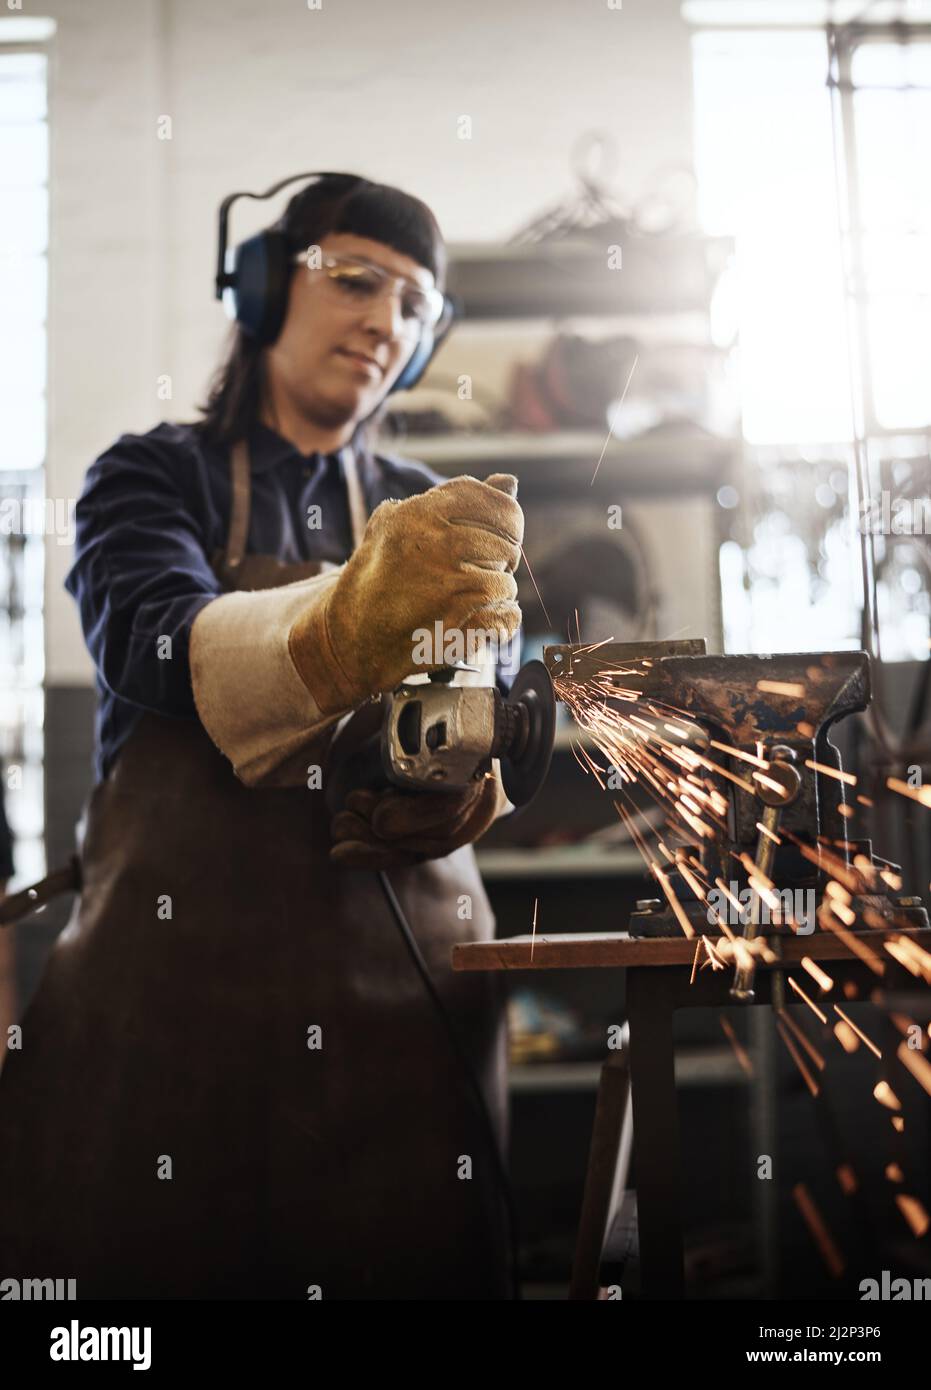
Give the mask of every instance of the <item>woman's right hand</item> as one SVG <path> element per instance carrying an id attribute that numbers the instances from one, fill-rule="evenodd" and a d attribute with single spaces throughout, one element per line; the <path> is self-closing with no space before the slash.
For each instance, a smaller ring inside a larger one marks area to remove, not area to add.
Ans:
<path id="1" fill-rule="evenodd" d="M 516 633 L 521 620 L 514 574 L 520 559 L 525 519 L 516 498 L 517 478 L 495 473 L 483 482 L 465 475 L 404 500 L 384 502 L 372 513 L 359 547 L 347 561 L 325 601 L 315 603 L 290 626 L 288 645 L 296 670 L 324 715 L 356 706 L 373 694 L 393 688 L 414 670 L 415 630 L 426 629 L 432 636 L 435 622 L 441 621 L 444 635 L 460 632 L 464 649 L 470 650 L 468 632 L 491 632 L 502 644 Z M 429 672 L 445 665 L 442 648 L 415 669 Z"/>

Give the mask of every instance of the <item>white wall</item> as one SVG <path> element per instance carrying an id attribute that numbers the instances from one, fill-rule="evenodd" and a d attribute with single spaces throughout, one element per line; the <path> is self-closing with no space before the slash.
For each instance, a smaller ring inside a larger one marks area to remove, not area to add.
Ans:
<path id="1" fill-rule="evenodd" d="M 88 463 L 124 430 L 143 431 L 164 418 L 190 418 L 225 338 L 227 323 L 212 294 L 216 207 L 223 195 L 237 187 L 257 189 L 300 169 L 344 168 L 400 185 L 429 202 L 449 241 L 502 238 L 574 187 L 567 159 L 578 133 L 594 127 L 612 132 L 621 150 L 617 184 L 635 197 L 664 165 L 691 164 L 689 33 L 679 17 L 679 0 L 625 0 L 618 11 L 603 0 L 434 0 L 324 0 L 317 11 L 296 0 L 36 0 L 35 8 L 59 21 L 50 65 L 52 102 L 49 495 L 76 497 Z M 61 587 L 70 551 L 51 543 L 47 557 L 47 679 L 57 683 L 88 683 L 92 676 L 73 602 Z M 237 207 L 236 238 L 272 218 Z M 156 380 L 165 373 L 173 379 L 173 400 L 159 401 Z M 458 139 L 457 119 L 472 116 L 473 140 Z M 157 120 L 171 116 L 172 140 L 158 139 Z"/>

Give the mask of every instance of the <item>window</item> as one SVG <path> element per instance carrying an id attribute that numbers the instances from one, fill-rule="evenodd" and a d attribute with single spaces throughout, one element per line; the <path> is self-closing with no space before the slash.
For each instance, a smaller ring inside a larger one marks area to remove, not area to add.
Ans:
<path id="1" fill-rule="evenodd" d="M 738 357 L 747 458 L 741 511 L 722 554 L 726 649 L 767 651 L 859 646 L 861 586 L 854 461 L 857 451 L 867 461 L 874 498 L 888 492 L 917 500 L 931 490 L 928 450 L 931 398 L 927 385 L 929 292 L 931 288 L 931 44 L 894 33 L 841 30 L 834 86 L 830 86 L 827 33 L 812 29 L 708 30 L 693 37 L 696 165 L 700 216 L 706 231 L 736 236 Z M 928 656 L 931 536 L 897 537 L 879 534 L 874 539 L 883 656 L 890 660 Z"/>
<path id="2" fill-rule="evenodd" d="M 4 801 L 15 840 L 17 878 L 27 882 L 44 874 L 43 745 L 43 702 L 44 648 L 42 615 L 45 537 L 48 529 L 44 496 L 48 209 L 47 63 L 44 53 L 0 48 L 0 304 L 0 409 L 4 424 L 0 450 L 0 731 Z"/>

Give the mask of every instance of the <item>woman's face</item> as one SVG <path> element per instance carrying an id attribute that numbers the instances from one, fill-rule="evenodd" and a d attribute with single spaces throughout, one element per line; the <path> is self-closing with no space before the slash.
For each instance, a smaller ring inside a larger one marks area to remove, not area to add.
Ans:
<path id="1" fill-rule="evenodd" d="M 336 427 L 366 419 L 385 396 L 414 352 L 420 335 L 415 323 L 402 315 L 401 288 L 363 305 L 344 298 L 322 274 L 297 267 L 291 277 L 286 321 L 276 342 L 266 350 L 266 369 L 277 392 L 283 391 L 298 410 L 316 423 Z M 408 256 L 379 241 L 347 233 L 333 233 L 321 239 L 319 245 L 323 255 L 358 257 L 427 290 L 434 286 L 431 272 Z"/>

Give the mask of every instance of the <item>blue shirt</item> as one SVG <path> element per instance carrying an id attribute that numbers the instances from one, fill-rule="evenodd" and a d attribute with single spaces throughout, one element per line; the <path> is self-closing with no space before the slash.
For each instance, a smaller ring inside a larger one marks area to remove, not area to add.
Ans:
<path id="1" fill-rule="evenodd" d="M 207 444 L 197 424 L 163 423 L 143 435 L 124 434 L 90 466 L 76 509 L 75 558 L 64 584 L 77 602 L 86 644 L 95 664 L 97 692 L 95 777 L 102 781 L 144 710 L 181 718 L 197 718 L 189 669 L 189 631 L 200 609 L 224 591 L 210 564 L 214 553 L 225 548 L 232 508 L 228 449 Z M 352 533 L 347 494 L 337 455 L 305 454 L 271 429 L 257 422 L 249 435 L 252 487 L 247 553 L 271 554 L 288 564 L 320 559 L 342 564 L 352 553 Z M 422 464 L 360 449 L 356 453 L 360 480 L 369 512 L 387 498 L 405 499 L 445 480 Z M 499 665 L 498 686 L 506 694 L 513 671 Z M 159 659 L 158 638 L 171 637 L 171 659 Z M 319 528 L 307 525 L 310 515 L 321 517 Z"/>

